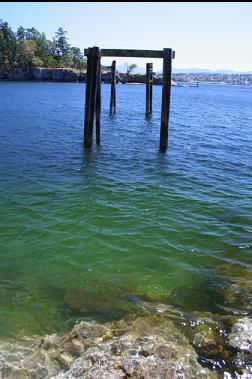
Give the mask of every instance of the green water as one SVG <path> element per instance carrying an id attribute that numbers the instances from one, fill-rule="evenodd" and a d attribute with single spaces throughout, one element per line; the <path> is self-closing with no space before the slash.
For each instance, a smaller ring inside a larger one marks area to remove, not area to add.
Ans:
<path id="1" fill-rule="evenodd" d="M 141 301 L 166 303 L 186 312 L 210 312 L 216 315 L 250 314 L 252 223 L 252 191 L 251 129 L 252 113 L 250 103 L 252 87 L 204 86 L 197 88 L 172 88 L 169 145 L 167 154 L 159 153 L 159 136 L 161 87 L 154 87 L 153 118 L 149 121 L 144 118 L 145 86 L 118 86 L 118 113 L 113 118 L 108 115 L 110 86 L 103 85 L 102 123 L 101 146 L 83 150 L 84 84 L 22 83 L 1 83 L 0 160 L 0 210 L 0 336 L 9 336 L 50 333 L 67 329 L 78 319 L 113 320 L 128 314 L 142 312 Z M 237 290 L 237 296 L 231 291 L 235 283 Z"/>

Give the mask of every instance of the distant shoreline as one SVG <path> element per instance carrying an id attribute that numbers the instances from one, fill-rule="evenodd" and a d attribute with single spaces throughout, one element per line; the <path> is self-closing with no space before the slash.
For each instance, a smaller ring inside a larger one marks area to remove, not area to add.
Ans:
<path id="1" fill-rule="evenodd" d="M 81 83 L 86 83 L 86 71 L 72 68 L 30 68 L 26 69 L 18 68 L 0 68 L 0 82 L 12 81 L 13 82 L 58 82 Z M 186 77 L 182 80 L 176 80 L 176 73 L 172 82 L 172 86 L 176 86 L 180 87 L 187 86 L 193 87 L 198 81 L 199 86 L 206 85 L 226 85 L 251 87 L 252 83 L 248 82 L 237 82 L 212 81 L 200 80 L 200 78 Z M 116 73 L 116 79 L 117 83 L 134 85 L 145 84 L 146 80 L 146 75 L 144 74 L 127 75 L 126 73 Z M 101 74 L 102 83 L 111 84 L 111 71 L 106 71 Z M 153 85 L 162 85 L 162 76 L 153 75 Z"/>
<path id="2" fill-rule="evenodd" d="M 71 83 L 80 82 L 86 82 L 86 71 L 72 68 L 29 68 L 25 69 L 19 68 L 0 68 L 0 81 L 23 81 L 46 82 L 73 82 Z M 116 73 L 116 79 L 117 83 L 128 84 L 135 84 L 140 83 L 145 84 L 146 79 L 146 75 L 128 75 L 124 73 Z M 101 73 L 101 79 L 103 83 L 111 83 L 111 71 L 105 71 Z M 162 78 L 158 76 L 153 76 L 153 84 L 162 85 Z"/>

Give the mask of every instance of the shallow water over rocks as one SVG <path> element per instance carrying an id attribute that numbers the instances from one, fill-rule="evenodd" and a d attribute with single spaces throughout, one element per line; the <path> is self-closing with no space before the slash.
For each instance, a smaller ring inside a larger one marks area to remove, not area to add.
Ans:
<path id="1" fill-rule="evenodd" d="M 100 378 L 113 379 L 133 378 L 144 379 L 160 378 L 175 379 L 179 378 L 186 379 L 194 378 L 207 379 L 233 378 L 250 379 L 252 374 L 252 322 L 250 318 L 244 317 L 233 324 L 229 333 L 221 329 L 228 319 L 216 320 L 209 315 L 199 318 L 189 319 L 181 313 L 181 323 L 177 324 L 178 318 L 172 319 L 173 309 L 163 304 L 149 304 L 149 311 L 150 315 L 140 316 L 129 316 L 123 319 L 102 324 L 95 322 L 80 321 L 68 333 L 47 335 L 43 338 L 39 337 L 24 338 L 18 341 L 0 341 L 0 377 L 14 379 L 66 379 L 85 378 L 96 379 Z M 154 307 L 160 314 L 153 314 Z"/>

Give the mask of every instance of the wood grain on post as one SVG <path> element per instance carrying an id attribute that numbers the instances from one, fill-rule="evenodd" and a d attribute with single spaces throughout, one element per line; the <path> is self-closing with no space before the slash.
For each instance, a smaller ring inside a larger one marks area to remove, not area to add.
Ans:
<path id="1" fill-rule="evenodd" d="M 169 116 L 170 104 L 171 82 L 171 71 L 172 53 L 172 49 L 166 48 L 164 49 L 163 50 L 163 73 L 162 96 L 162 102 L 161 117 L 160 140 L 160 150 L 164 150 L 167 148 L 168 140 L 168 128 Z"/>

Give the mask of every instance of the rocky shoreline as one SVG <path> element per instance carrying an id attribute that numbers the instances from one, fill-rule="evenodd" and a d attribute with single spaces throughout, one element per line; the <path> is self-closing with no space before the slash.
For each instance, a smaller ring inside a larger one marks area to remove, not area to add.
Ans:
<path id="1" fill-rule="evenodd" d="M 229 266 L 222 265 L 219 269 L 223 277 L 233 276 L 227 292 L 222 292 L 227 308 L 223 313 L 213 313 L 209 311 L 184 311 L 171 304 L 164 303 L 157 299 L 145 300 L 137 295 L 128 297 L 129 303 L 134 305 L 129 312 L 118 312 L 116 320 L 103 322 L 89 321 L 95 318 L 90 316 L 97 307 L 97 302 L 91 301 L 83 289 L 66 289 L 64 299 L 69 308 L 79 312 L 81 319 L 69 330 L 61 333 L 42 336 L 20 337 L 14 340 L 0 339 L 0 377 L 11 379 L 128 379 L 248 379 L 252 379 L 252 329 L 251 306 L 251 288 L 250 271 L 235 268 L 231 273 Z M 105 303 L 110 304 L 103 293 L 104 302 L 100 305 L 102 310 Z M 124 303 L 118 302 L 118 311 L 122 309 Z"/>
<path id="2" fill-rule="evenodd" d="M 75 69 L 53 68 L 31 68 L 27 69 L 15 68 L 10 68 L 8 69 L 0 69 L 0 80 L 21 81 L 44 81 L 67 82 L 84 82 L 86 79 L 86 73 L 83 71 Z"/>
<path id="3" fill-rule="evenodd" d="M 36 336 L 14 341 L 0 341 L 0 377 L 14 379 L 82 379 L 124 379 L 128 378 L 143 379 L 175 379 L 179 378 L 188 379 L 229 379 L 233 378 L 242 379 L 252 379 L 252 319 L 246 316 L 235 320 L 228 334 L 223 337 L 222 321 L 228 322 L 226 318 L 215 320 L 212 315 L 196 316 L 190 320 L 186 319 L 186 315 L 180 314 L 181 328 L 171 318 L 172 311 L 169 306 L 162 304 L 149 304 L 145 303 L 146 314 L 141 316 L 131 315 L 117 321 L 103 323 L 80 321 L 70 331 L 63 334 L 56 334 L 48 335 L 43 338 Z M 182 326 L 189 322 L 190 327 L 185 330 Z"/>
<path id="4" fill-rule="evenodd" d="M 86 82 L 86 71 L 80 70 L 69 68 L 31 68 L 26 70 L 19 68 L 10 68 L 6 69 L 0 68 L 0 81 L 26 81 L 49 82 L 70 82 L 74 83 L 82 82 Z M 126 74 L 121 73 L 116 75 L 117 83 L 145 83 L 146 79 L 145 75 L 130 75 L 129 78 Z M 101 76 L 102 82 L 107 83 L 111 83 L 111 72 L 102 72 Z M 153 80 L 153 84 L 162 84 L 162 78 L 154 76 Z"/>

